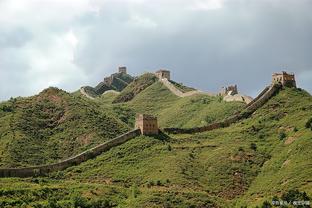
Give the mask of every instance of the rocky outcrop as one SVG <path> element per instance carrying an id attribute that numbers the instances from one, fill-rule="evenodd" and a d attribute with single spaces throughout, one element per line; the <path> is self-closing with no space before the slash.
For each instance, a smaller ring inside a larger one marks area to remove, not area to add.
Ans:
<path id="1" fill-rule="evenodd" d="M 225 95 L 223 98 L 224 101 L 229 102 L 237 101 L 238 102 L 243 102 L 247 104 L 249 104 L 253 99 L 249 96 L 238 94 L 234 94 L 236 95 Z"/>

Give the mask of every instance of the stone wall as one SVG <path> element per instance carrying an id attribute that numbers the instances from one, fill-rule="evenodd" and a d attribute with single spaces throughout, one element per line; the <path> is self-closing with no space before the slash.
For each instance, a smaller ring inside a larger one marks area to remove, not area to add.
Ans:
<path id="1" fill-rule="evenodd" d="M 8 168 L 0 169 L 0 177 L 24 177 L 43 176 L 55 171 L 60 171 L 65 169 L 69 167 L 77 165 L 90 159 L 92 159 L 113 147 L 117 146 L 126 142 L 131 139 L 140 135 L 141 133 L 139 129 L 131 131 L 117 137 L 111 140 L 97 146 L 81 153 L 66 160 L 57 163 L 46 165 L 38 166 L 23 168 Z"/>
<path id="2" fill-rule="evenodd" d="M 168 79 L 160 79 L 159 81 L 163 83 L 172 93 L 179 97 L 186 97 L 191 96 L 197 94 L 199 94 L 202 93 L 197 90 L 191 91 L 185 93 L 180 90 L 179 89 L 175 87 L 175 85 L 171 83 Z"/>
<path id="3" fill-rule="evenodd" d="M 259 93 L 257 97 L 253 99 L 250 103 L 248 103 L 246 107 L 250 106 L 251 105 L 255 102 L 267 92 L 270 88 L 270 86 L 265 87 L 260 93 Z"/>
<path id="4" fill-rule="evenodd" d="M 251 105 L 247 105 L 247 106 L 242 112 L 238 112 L 232 116 L 220 122 L 215 123 L 205 126 L 201 127 L 189 128 L 164 128 L 164 131 L 168 133 L 179 134 L 184 134 L 182 133 L 189 134 L 203 132 L 221 128 L 227 127 L 236 122 L 242 119 L 248 118 L 249 116 L 259 108 L 265 104 L 274 94 L 278 92 L 281 87 L 280 85 L 272 85 L 261 92 L 257 98 Z"/>

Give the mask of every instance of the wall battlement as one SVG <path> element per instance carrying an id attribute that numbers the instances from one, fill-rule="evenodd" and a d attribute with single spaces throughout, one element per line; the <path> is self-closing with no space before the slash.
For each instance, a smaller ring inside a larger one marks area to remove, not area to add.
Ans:
<path id="1" fill-rule="evenodd" d="M 110 76 L 104 78 L 104 83 L 109 86 L 111 86 L 113 82 L 113 81 L 117 74 L 127 74 L 127 68 L 124 66 L 120 66 L 122 67 L 118 67 L 118 72 L 110 75 Z"/>
<path id="2" fill-rule="evenodd" d="M 283 86 L 292 87 L 296 87 L 296 84 L 295 77 L 294 73 L 288 73 L 284 71 L 280 72 L 282 73 L 273 73 L 272 78 L 272 84 L 281 84 Z"/>
<path id="3" fill-rule="evenodd" d="M 220 96 L 233 95 L 238 94 L 238 92 L 237 85 L 230 85 L 226 87 L 222 87 L 222 88 L 219 94 Z"/>
<path id="4" fill-rule="evenodd" d="M 127 74 L 127 68 L 124 66 L 120 66 L 122 67 L 118 67 L 118 73 L 123 73 Z"/>
<path id="5" fill-rule="evenodd" d="M 155 72 L 155 76 L 159 78 L 160 79 L 165 79 L 170 80 L 170 71 L 164 69 L 160 69 L 162 70 L 159 70 Z"/>

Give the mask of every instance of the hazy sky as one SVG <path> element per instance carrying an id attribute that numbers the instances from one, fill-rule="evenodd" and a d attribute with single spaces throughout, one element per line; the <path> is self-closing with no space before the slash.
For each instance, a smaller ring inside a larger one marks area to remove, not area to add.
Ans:
<path id="1" fill-rule="evenodd" d="M 298 87 L 312 91 L 312 0 L 22 0 L 0 0 L 0 101 L 11 97 L 32 95 L 50 86 L 55 86 L 70 91 L 76 90 L 85 85 L 94 86 L 106 76 L 113 72 L 121 65 L 127 66 L 130 74 L 137 75 L 147 71 L 154 71 L 160 68 L 171 69 L 173 80 L 204 90 L 216 92 L 223 86 L 229 84 L 238 84 L 239 91 L 253 96 L 269 83 L 273 72 L 284 70 L 296 73 Z"/>

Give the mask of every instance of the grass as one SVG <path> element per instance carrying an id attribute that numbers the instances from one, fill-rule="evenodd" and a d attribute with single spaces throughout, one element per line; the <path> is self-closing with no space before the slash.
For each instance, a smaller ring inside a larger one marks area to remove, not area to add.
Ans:
<path id="1" fill-rule="evenodd" d="M 61 90 L 54 88 L 50 88 L 45 90 L 38 95 L 34 97 L 13 99 L 7 102 L 0 104 L 0 129 L 0 166 L 13 167 L 35 165 L 51 163 L 59 160 L 64 159 L 112 138 L 130 129 L 126 124 L 111 115 L 99 110 L 101 108 L 96 104 L 82 97 L 76 97 Z"/>
<path id="2" fill-rule="evenodd" d="M 218 120 L 221 120 L 232 114 L 236 111 L 242 108 L 245 104 L 238 102 L 225 102 L 215 97 L 204 95 L 197 95 L 181 98 L 174 95 L 163 85 L 160 82 L 156 82 L 145 90 L 136 96 L 132 101 L 127 104 L 127 106 L 133 109 L 137 113 L 144 113 L 156 115 L 159 120 L 160 127 L 185 127 L 202 126 Z"/>
<path id="3" fill-rule="evenodd" d="M 252 207 L 261 206 L 266 201 L 271 202 L 274 196 L 281 198 L 297 189 L 311 197 L 312 193 L 311 173 L 312 167 L 310 150 L 312 146 L 312 136 L 311 129 L 306 127 L 312 113 L 312 97 L 303 90 L 286 88 L 275 96 L 249 118 L 244 120 L 229 127 L 192 135 L 163 135 L 156 137 L 140 136 L 124 144 L 113 148 L 94 159 L 60 172 L 54 173 L 45 178 L 9 179 L 0 179 L 0 201 L 7 204 L 31 206 L 48 206 L 54 203 L 63 207 L 69 207 L 79 204 L 83 207 L 95 207 L 104 204 L 108 207 L 112 206 L 125 207 Z M 87 101 L 101 112 L 106 112 L 108 117 L 123 121 L 127 124 L 132 124 L 131 117 L 137 112 L 151 113 L 159 116 L 161 126 L 170 126 L 174 124 L 178 126 L 187 126 L 204 125 L 203 121 L 208 123 L 222 118 L 243 107 L 241 103 L 225 103 L 215 97 L 203 96 L 197 96 L 185 98 L 179 98 L 171 94 L 159 82 L 155 82 L 137 95 L 131 102 L 111 105 L 111 101 L 117 96 L 113 94 L 107 94 L 93 101 Z M 10 102 L 1 104 L 0 119 L 7 118 L 15 108 Z M 52 115 L 56 115 L 61 109 L 56 108 Z M 204 120 L 207 115 L 214 118 Z"/>
<path id="4" fill-rule="evenodd" d="M 157 79 L 155 75 L 151 73 L 147 73 L 145 74 L 144 74 L 132 82 L 117 96 L 113 102 L 114 103 L 116 103 L 127 102 L 131 100 L 137 95 L 155 82 L 156 82 Z"/>
<path id="5" fill-rule="evenodd" d="M 196 90 L 197 89 L 195 89 L 191 87 L 186 86 L 181 83 L 178 83 L 172 80 L 169 80 L 174 86 L 182 92 L 184 92 L 184 93 Z"/>

